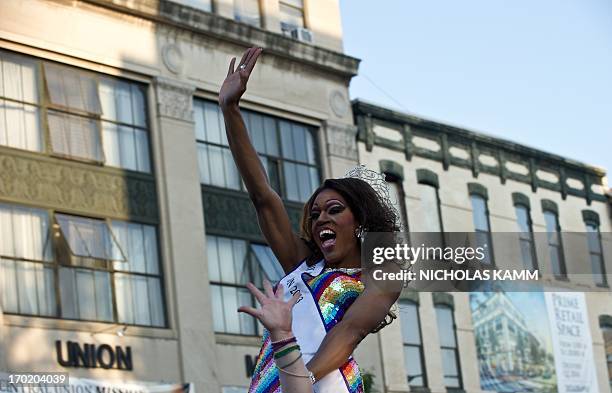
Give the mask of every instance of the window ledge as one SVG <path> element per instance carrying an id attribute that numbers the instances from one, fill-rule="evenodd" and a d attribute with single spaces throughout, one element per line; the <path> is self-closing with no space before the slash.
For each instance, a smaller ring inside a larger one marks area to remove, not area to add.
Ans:
<path id="1" fill-rule="evenodd" d="M 215 333 L 215 340 L 217 344 L 235 345 L 260 347 L 262 343 L 262 338 L 259 336 L 249 336 L 233 334 Z"/>
<path id="2" fill-rule="evenodd" d="M 84 332 L 88 332 L 92 334 L 101 334 L 114 335 L 125 326 L 128 328 L 123 332 L 123 336 L 134 337 L 160 338 L 177 340 L 176 332 L 169 328 L 161 328 L 141 326 L 128 325 L 117 323 L 109 323 L 62 319 L 49 317 L 41 317 L 4 314 L 3 318 L 6 326 L 29 328 L 38 328 L 52 330 L 60 330 Z"/>
<path id="3" fill-rule="evenodd" d="M 424 393 L 431 393 L 431 389 L 428 387 L 420 387 L 410 386 L 409 384 L 409 392 Z"/>

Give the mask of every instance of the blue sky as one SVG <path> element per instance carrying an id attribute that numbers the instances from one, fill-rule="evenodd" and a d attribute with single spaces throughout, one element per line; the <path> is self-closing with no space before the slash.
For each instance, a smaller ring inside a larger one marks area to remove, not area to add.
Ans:
<path id="1" fill-rule="evenodd" d="M 345 53 L 362 59 L 359 75 L 352 80 L 350 88 L 351 98 L 361 98 L 423 117 L 500 137 L 590 164 L 612 170 L 612 0 L 476 0 L 447 1 L 435 0 L 340 0 L 342 15 Z"/>

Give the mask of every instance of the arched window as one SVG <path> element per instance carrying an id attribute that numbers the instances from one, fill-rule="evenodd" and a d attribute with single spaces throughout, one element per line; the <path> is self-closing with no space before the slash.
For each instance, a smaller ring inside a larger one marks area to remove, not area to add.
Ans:
<path id="1" fill-rule="evenodd" d="M 583 210 L 583 219 L 585 223 L 587 235 L 587 239 L 589 252 L 592 271 L 595 284 L 599 286 L 607 286 L 607 282 L 601 240 L 599 215 L 597 213 L 590 210 Z"/>
<path id="2" fill-rule="evenodd" d="M 402 166 L 394 161 L 386 160 L 381 160 L 380 163 L 381 172 L 385 175 L 385 180 L 388 184 L 389 188 L 391 201 L 393 205 L 398 212 L 401 224 L 401 229 L 406 232 L 409 230 L 405 200 L 405 195 L 403 185 L 404 175 Z"/>
<path id="3" fill-rule="evenodd" d="M 434 172 L 427 169 L 419 169 L 417 172 L 417 188 L 421 204 L 420 205 L 423 212 L 423 221 L 419 230 L 421 232 L 427 232 L 432 234 L 431 245 L 444 247 L 444 239 L 443 235 L 444 229 L 441 212 L 441 205 L 438 191 L 439 187 L 438 177 Z M 433 234 L 439 234 L 434 239 Z"/>
<path id="4" fill-rule="evenodd" d="M 603 335 L 605 351 L 608 371 L 609 381 L 610 386 L 612 389 L 612 316 L 608 315 L 601 315 L 599 318 L 600 326 Z"/>
<path id="5" fill-rule="evenodd" d="M 524 265 L 528 269 L 533 270 L 537 270 L 537 259 L 533 234 L 533 226 L 530 211 L 530 205 L 528 197 L 520 193 L 513 193 L 512 195 L 516 213 L 519 232 L 519 237 L 521 253 Z"/>
<path id="6" fill-rule="evenodd" d="M 564 257 L 562 238 L 561 230 L 559 222 L 557 205 L 552 201 L 546 200 L 542 200 L 542 206 L 547 232 L 548 247 L 550 256 L 553 274 L 557 277 L 565 278 L 567 275 Z"/>
<path id="7" fill-rule="evenodd" d="M 494 266 L 494 261 L 490 223 L 488 205 L 488 193 L 485 187 L 476 183 L 469 183 L 468 186 L 472 208 L 472 212 L 476 238 L 476 247 L 483 247 L 485 251 L 485 258 L 481 261 Z"/>

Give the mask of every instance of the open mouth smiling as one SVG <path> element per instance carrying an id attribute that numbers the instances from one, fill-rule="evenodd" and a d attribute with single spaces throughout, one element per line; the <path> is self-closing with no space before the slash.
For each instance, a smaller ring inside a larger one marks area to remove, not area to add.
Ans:
<path id="1" fill-rule="evenodd" d="M 321 242 L 321 246 L 324 251 L 328 251 L 332 249 L 331 248 L 335 246 L 336 242 L 336 234 L 333 230 L 326 228 L 322 229 L 319 233 L 319 239 Z"/>

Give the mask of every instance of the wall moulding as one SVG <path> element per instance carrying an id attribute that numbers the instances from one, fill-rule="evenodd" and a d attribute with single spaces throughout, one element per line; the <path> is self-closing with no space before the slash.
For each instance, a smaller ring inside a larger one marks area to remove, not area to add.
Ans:
<path id="1" fill-rule="evenodd" d="M 0 201 L 23 203 L 32 206 L 53 209 L 68 213 L 73 213 L 96 217 L 102 217 L 136 221 L 156 224 L 159 220 L 156 188 L 153 175 L 145 174 L 54 158 L 37 154 L 0 147 Z"/>
<path id="2" fill-rule="evenodd" d="M 190 85 L 167 78 L 160 77 L 155 78 L 155 87 L 158 104 L 157 102 L 158 115 L 162 117 L 167 117 L 184 121 L 193 122 L 193 97 L 195 90 L 195 86 Z"/>
<path id="3" fill-rule="evenodd" d="M 529 184 L 533 192 L 540 188 L 559 192 L 564 200 L 569 195 L 585 198 L 588 205 L 593 201 L 608 202 L 608 196 L 603 192 L 606 173 L 603 169 L 515 143 L 476 132 L 428 120 L 358 100 L 353 100 L 353 111 L 358 127 L 358 141 L 366 144 L 366 151 L 373 151 L 375 147 L 405 152 L 406 160 L 410 161 L 413 155 L 441 162 L 445 171 L 450 165 L 471 170 L 473 178 L 477 178 L 481 172 L 497 176 L 503 185 L 508 180 Z M 375 123 L 382 123 L 393 129 L 404 130 L 403 140 L 396 142 L 376 136 L 371 125 Z M 469 151 L 469 157 L 464 153 Z"/>

